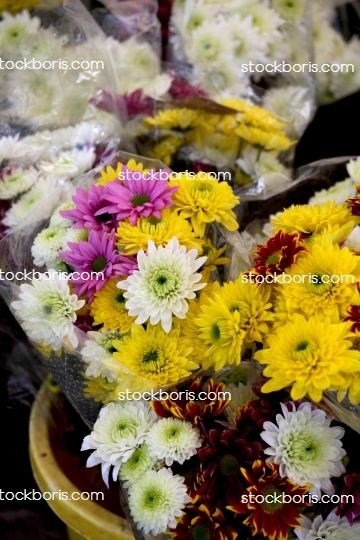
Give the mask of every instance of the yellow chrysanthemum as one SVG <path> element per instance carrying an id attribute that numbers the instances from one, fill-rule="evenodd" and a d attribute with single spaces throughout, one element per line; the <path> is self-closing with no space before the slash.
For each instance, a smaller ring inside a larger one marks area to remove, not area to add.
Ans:
<path id="1" fill-rule="evenodd" d="M 122 172 L 123 164 L 119 162 L 118 163 L 115 171 L 114 167 L 109 166 L 103 171 L 101 171 L 101 177 L 98 183 L 101 185 L 105 185 L 109 182 L 113 181 L 114 179 L 119 178 L 119 174 Z M 131 159 L 127 162 L 126 167 L 130 170 L 135 171 L 139 171 L 144 172 L 149 170 L 144 168 L 142 162 L 136 163 L 135 159 Z"/>
<path id="2" fill-rule="evenodd" d="M 126 299 L 123 296 L 123 292 L 116 285 L 116 284 L 126 278 L 120 278 L 118 279 L 111 279 L 94 295 L 94 299 L 90 306 L 90 312 L 94 320 L 94 325 L 98 325 L 103 324 L 105 329 L 110 330 L 120 330 L 121 333 L 125 333 L 129 331 L 131 326 L 135 319 L 134 317 L 130 317 L 125 306 Z"/>
<path id="3" fill-rule="evenodd" d="M 329 201 L 322 205 L 317 204 L 312 206 L 304 205 L 293 205 L 280 214 L 270 219 L 273 225 L 272 232 L 275 233 L 281 229 L 287 232 L 297 232 L 307 237 L 318 235 L 326 231 L 336 234 L 336 241 L 339 243 L 345 240 L 353 228 L 360 223 L 360 217 L 352 215 L 351 209 L 345 204 L 336 205 L 336 203 Z"/>
<path id="4" fill-rule="evenodd" d="M 278 119 L 278 117 L 266 109 L 239 99 L 228 99 L 221 102 L 226 106 L 240 112 L 241 123 L 267 131 L 282 131 L 286 125 Z"/>
<path id="5" fill-rule="evenodd" d="M 302 399 L 307 393 L 313 401 L 318 402 L 322 399 L 322 392 L 327 389 L 337 390 L 343 386 L 345 381 L 342 373 L 360 373 L 359 352 L 351 349 L 352 344 L 351 340 L 350 323 L 342 323 L 332 324 L 329 318 L 321 320 L 314 316 L 307 320 L 301 315 L 295 314 L 292 321 L 287 322 L 284 326 L 278 329 L 276 334 L 267 337 L 269 348 L 256 352 L 254 357 L 262 364 L 267 364 L 263 374 L 270 379 L 262 388 L 263 393 L 277 391 L 291 385 L 291 396 L 293 400 Z"/>
<path id="6" fill-rule="evenodd" d="M 172 135 L 162 139 L 160 142 L 155 145 L 148 151 L 148 155 L 150 158 L 157 159 L 163 162 L 165 165 L 170 166 L 172 162 L 173 156 L 181 147 L 184 143 L 184 138 L 181 136 Z"/>
<path id="7" fill-rule="evenodd" d="M 285 134 L 278 132 L 267 131 L 243 123 L 235 129 L 235 134 L 239 137 L 251 144 L 259 146 L 269 151 L 273 150 L 282 151 L 289 149 L 294 144 Z"/>
<path id="8" fill-rule="evenodd" d="M 271 294 L 272 290 L 270 286 L 265 284 L 259 286 L 246 281 L 245 277 L 241 276 L 234 282 L 224 284 L 219 294 L 224 301 L 230 312 L 239 311 L 241 318 L 241 324 L 246 333 L 244 340 L 250 343 L 254 341 L 262 342 L 265 335 L 270 331 L 268 324 L 274 320 L 274 316 L 272 312 Z"/>
<path id="9" fill-rule="evenodd" d="M 237 229 L 238 225 L 235 214 L 232 210 L 240 201 L 239 197 L 235 196 L 230 186 L 225 182 L 220 182 L 209 174 L 199 173 L 192 179 L 188 179 L 187 175 L 184 173 L 178 175 L 177 180 L 171 179 L 169 183 L 172 186 L 179 186 L 178 191 L 173 195 L 174 207 L 180 210 L 180 215 L 186 218 L 190 218 L 192 226 L 197 236 L 203 237 L 205 233 L 206 224 L 215 221 L 222 224 L 228 229 L 233 231 Z"/>
<path id="10" fill-rule="evenodd" d="M 189 346 L 193 347 L 193 350 L 189 358 L 195 358 L 195 361 L 201 363 L 205 357 L 208 347 L 199 335 L 199 329 L 194 320 L 201 314 L 201 308 L 204 306 L 208 306 L 215 293 L 219 292 L 220 288 L 220 284 L 217 282 L 212 282 L 207 285 L 207 287 L 200 292 L 199 298 L 189 301 L 189 308 L 185 319 L 179 320 L 179 324 L 181 329 L 181 339 Z"/>
<path id="11" fill-rule="evenodd" d="M 174 109 L 169 109 L 160 111 L 153 117 L 147 117 L 144 121 L 147 126 L 165 130 L 178 129 L 185 130 L 194 127 L 204 120 L 201 111 L 199 110 L 183 108 L 176 108 Z"/>
<path id="12" fill-rule="evenodd" d="M 153 326 L 149 325 L 146 330 L 140 325 L 134 324 L 131 329 L 131 337 L 125 335 L 122 340 L 112 342 L 118 352 L 113 353 L 113 360 L 109 362 L 108 368 L 121 373 L 119 390 L 126 388 L 126 384 L 132 384 L 130 389 L 141 391 L 163 387 L 167 385 L 176 384 L 180 380 L 191 375 L 192 371 L 198 368 L 198 364 L 188 358 L 193 348 L 184 343 L 180 336 L 180 328 L 175 328 L 167 334 L 163 330 L 160 325 Z M 128 382 L 123 376 L 125 367 L 134 375 L 128 377 Z"/>
<path id="13" fill-rule="evenodd" d="M 83 392 L 84 392 L 84 396 L 92 399 L 96 402 L 100 402 L 104 404 L 108 403 L 116 397 L 115 393 L 116 387 L 116 383 L 110 383 L 105 379 L 101 377 L 96 378 L 92 377 L 85 380 Z"/>
<path id="14" fill-rule="evenodd" d="M 341 318 L 347 316 L 347 308 L 349 304 L 357 305 L 359 301 L 359 295 L 357 284 L 360 280 L 360 274 L 359 259 L 346 247 L 341 248 L 331 243 L 331 239 L 319 236 L 309 247 L 308 251 L 300 254 L 295 264 L 292 265 L 288 272 L 288 277 L 282 276 L 283 284 L 279 286 L 279 291 L 285 300 L 286 310 L 289 314 L 297 312 L 307 316 L 316 315 L 321 317 L 328 316 L 334 322 L 338 322 Z"/>
<path id="15" fill-rule="evenodd" d="M 338 393 L 338 400 L 342 401 L 347 394 L 349 399 L 349 400 L 353 406 L 359 405 L 360 401 L 360 372 L 356 373 L 350 373 L 342 374 L 345 380 L 343 387 Z M 352 343 L 352 350 L 358 351 L 359 355 L 359 363 L 360 361 L 360 337 L 354 337 L 351 339 Z"/>
<path id="16" fill-rule="evenodd" d="M 119 223 L 119 227 L 117 230 L 117 245 L 125 249 L 126 254 L 130 255 L 138 253 L 139 249 L 147 250 L 149 240 L 152 240 L 156 246 L 165 245 L 175 236 L 178 238 L 180 244 L 185 246 L 188 250 L 196 248 L 200 253 L 202 241 L 198 239 L 193 231 L 189 222 L 175 210 L 164 209 L 160 219 L 151 216 L 147 217 L 140 217 L 135 226 L 130 225 L 129 220 Z"/>
<path id="17" fill-rule="evenodd" d="M 208 283 L 210 279 L 210 274 L 217 269 L 217 266 L 227 264 L 230 262 L 230 258 L 220 256 L 225 252 L 227 246 L 226 245 L 220 248 L 221 249 L 216 249 L 208 238 L 202 239 L 201 252 L 201 256 L 207 256 L 207 259 L 203 266 L 202 271 L 202 281 Z"/>
<path id="18" fill-rule="evenodd" d="M 204 369 L 214 365 L 216 370 L 221 369 L 224 365 L 239 364 L 241 357 L 241 353 L 246 344 L 255 341 L 262 342 L 264 334 L 269 332 L 269 323 L 274 317 L 270 310 L 272 305 L 269 301 L 271 292 L 270 287 L 262 287 L 249 283 L 242 283 L 241 277 L 234 283 L 230 283 L 224 286 L 219 293 L 214 295 L 207 305 L 201 307 L 201 313 L 194 320 L 200 331 L 200 337 L 208 347 L 203 364 Z"/>

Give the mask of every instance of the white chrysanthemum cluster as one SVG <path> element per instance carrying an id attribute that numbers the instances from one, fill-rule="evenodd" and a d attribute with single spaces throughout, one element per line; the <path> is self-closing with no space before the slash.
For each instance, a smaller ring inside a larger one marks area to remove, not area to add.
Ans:
<path id="1" fill-rule="evenodd" d="M 86 436 L 83 441 L 82 450 L 96 449 L 87 460 L 87 467 L 101 464 L 103 481 L 108 485 L 109 470 L 113 465 L 113 473 L 112 475 L 114 482 L 118 475 L 121 465 L 127 461 L 133 454 L 136 448 L 140 446 L 144 441 L 147 433 L 156 420 L 157 416 L 147 403 L 138 401 L 139 402 L 121 402 L 111 403 L 102 408 L 98 418 L 90 435 Z"/>
<path id="2" fill-rule="evenodd" d="M 84 346 L 81 351 L 84 362 L 88 364 L 86 371 L 86 376 L 101 377 L 106 378 L 109 382 L 116 381 L 116 375 L 103 364 L 105 360 L 111 358 L 112 353 L 116 350 L 113 346 L 113 341 L 122 339 L 122 334 L 118 331 L 110 331 L 102 327 L 99 331 L 91 331 L 87 332 L 87 339 Z"/>
<path id="3" fill-rule="evenodd" d="M 120 480 L 124 481 L 124 485 L 127 489 L 134 484 L 140 479 L 149 471 L 159 468 L 159 463 L 156 457 L 151 454 L 147 444 L 145 443 L 138 447 L 127 461 L 121 465 L 119 475 Z"/>
<path id="4" fill-rule="evenodd" d="M 75 332 L 76 311 L 84 305 L 84 300 L 79 300 L 75 294 L 71 294 L 67 278 L 60 276 L 56 271 L 49 271 L 47 275 L 41 274 L 38 280 L 34 280 L 31 284 L 22 284 L 20 288 L 19 299 L 11 303 L 11 307 L 30 339 L 36 343 L 50 345 L 55 350 L 59 350 L 64 341 L 76 348 L 78 341 Z"/>
<path id="5" fill-rule="evenodd" d="M 236 163 L 241 171 L 253 180 L 258 180 L 263 185 L 265 189 L 270 189 L 273 185 L 278 186 L 291 181 L 292 172 L 282 164 L 275 154 L 271 152 L 263 151 L 259 154 L 259 150 L 251 146 L 242 151 L 242 157 L 237 160 Z"/>
<path id="6" fill-rule="evenodd" d="M 175 460 L 178 463 L 182 464 L 187 460 L 197 453 L 197 449 L 202 445 L 199 428 L 193 428 L 189 422 L 175 418 L 167 418 L 160 420 L 154 424 L 147 435 L 146 440 L 150 453 L 159 460 L 164 460 L 167 466 L 171 466 Z"/>
<path id="7" fill-rule="evenodd" d="M 294 529 L 294 532 L 299 540 L 358 540 L 360 537 L 360 523 L 355 523 L 351 526 L 345 517 L 340 518 L 333 510 L 324 521 L 323 516 L 318 516 L 312 521 L 308 518 L 302 515 L 301 528 Z"/>
<path id="8" fill-rule="evenodd" d="M 187 494 L 187 488 L 184 482 L 184 478 L 178 475 L 174 475 L 170 469 L 164 468 L 157 471 L 148 471 L 133 485 L 129 497 L 129 507 L 133 518 L 137 526 L 146 534 L 150 532 L 154 535 L 164 533 L 167 529 L 176 527 L 176 518 L 182 516 L 184 506 L 192 500 Z"/>
<path id="9" fill-rule="evenodd" d="M 173 314 L 180 319 L 184 319 L 188 310 L 188 300 L 196 297 L 195 292 L 205 287 L 206 283 L 198 283 L 202 275 L 196 272 L 204 263 L 208 257 L 198 257 L 198 252 L 194 249 L 187 252 L 185 247 L 180 245 L 178 240 L 175 236 L 166 246 L 156 247 L 153 242 L 149 241 L 147 254 L 142 249 L 138 253 L 137 258 L 139 270 L 135 270 L 131 276 L 116 285 L 121 289 L 126 290 L 123 297 L 127 299 L 126 305 L 130 316 L 137 316 L 136 323 L 141 325 L 150 319 L 150 324 L 154 325 L 160 322 L 165 332 L 170 332 L 172 325 L 172 318 Z"/>
<path id="10" fill-rule="evenodd" d="M 320 204 L 324 204 L 329 201 L 337 204 L 341 204 L 348 199 L 356 196 L 357 192 L 354 185 L 360 183 L 360 157 L 349 161 L 346 166 L 349 177 L 342 181 L 336 183 L 328 189 L 323 189 L 315 193 L 314 196 L 309 199 L 308 203 L 309 205 Z"/>
<path id="11" fill-rule="evenodd" d="M 276 415 L 276 424 L 269 422 L 264 423 L 264 430 L 261 434 L 262 439 L 270 446 L 264 452 L 269 456 L 267 460 L 279 465 L 279 472 L 282 477 L 287 477 L 295 483 L 301 486 L 311 483 L 310 491 L 314 494 L 323 491 L 328 494 L 335 493 L 330 478 L 339 476 L 346 471 L 341 461 L 345 453 L 340 439 L 344 436 L 344 429 L 339 427 L 330 427 L 331 421 L 323 410 L 313 409 L 311 403 L 303 403 L 298 406 L 291 402 L 289 411 L 286 405 L 281 404 L 282 414 Z"/>
<path id="12" fill-rule="evenodd" d="M 24 193 L 30 189 L 37 181 L 39 177 L 39 172 L 33 167 L 26 168 L 15 165 L 6 167 L 2 172 L 0 176 L 0 199 L 5 200 L 13 199 L 19 195 Z"/>

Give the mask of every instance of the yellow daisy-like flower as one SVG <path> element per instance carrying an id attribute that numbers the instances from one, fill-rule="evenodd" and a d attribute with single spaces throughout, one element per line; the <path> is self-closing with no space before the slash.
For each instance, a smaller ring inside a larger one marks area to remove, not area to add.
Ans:
<path id="1" fill-rule="evenodd" d="M 350 373 L 343 374 L 345 381 L 342 389 L 338 393 L 338 400 L 342 401 L 347 394 L 349 399 L 350 403 L 355 406 L 360 403 L 360 372 L 357 373 Z M 359 354 L 359 363 L 360 361 L 360 337 L 355 337 L 351 339 L 352 345 L 351 349 L 357 351 Z"/>
<path id="2" fill-rule="evenodd" d="M 119 227 L 117 230 L 117 245 L 124 249 L 127 255 L 137 254 L 140 249 L 147 250 L 149 240 L 152 240 L 156 246 L 165 245 L 175 236 L 178 238 L 180 244 L 185 246 L 188 250 L 196 248 L 200 253 L 202 241 L 196 238 L 195 234 L 192 230 L 190 223 L 175 210 L 164 209 L 160 219 L 151 216 L 147 217 L 140 217 L 135 226 L 130 225 L 129 220 L 119 223 Z"/>
<path id="3" fill-rule="evenodd" d="M 278 119 L 278 117 L 266 109 L 239 99 L 227 99 L 222 102 L 224 105 L 242 113 L 240 117 L 241 118 L 241 122 L 247 125 L 261 129 L 265 131 L 282 131 L 286 125 Z"/>
<path id="4" fill-rule="evenodd" d="M 119 177 L 119 175 L 122 171 L 123 165 L 122 163 L 118 162 L 116 169 L 116 171 L 113 167 L 109 166 L 103 171 L 101 171 L 101 177 L 98 183 L 101 185 L 106 185 L 107 183 L 112 181 Z M 129 170 L 145 172 L 149 169 L 145 169 L 141 162 L 137 163 L 134 159 L 130 159 L 127 163 L 126 166 Z"/>
<path id="5" fill-rule="evenodd" d="M 160 111 L 153 117 L 147 117 L 144 121 L 147 126 L 165 130 L 178 129 L 185 130 L 194 127 L 203 121 L 203 116 L 200 110 L 181 108 L 177 108 L 173 109 L 169 109 Z"/>
<path id="6" fill-rule="evenodd" d="M 172 135 L 162 139 L 161 141 L 151 148 L 148 152 L 148 156 L 151 158 L 160 160 L 168 166 L 171 164 L 173 156 L 181 147 L 184 143 L 184 139 L 182 136 Z"/>
<path id="7" fill-rule="evenodd" d="M 285 134 L 278 132 L 267 131 L 243 123 L 235 129 L 235 134 L 250 144 L 259 146 L 269 151 L 273 150 L 282 151 L 289 149 L 294 144 Z"/>
<path id="8" fill-rule="evenodd" d="M 201 313 L 194 320 L 200 331 L 200 337 L 208 347 L 203 364 L 204 369 L 214 365 L 217 371 L 227 364 L 239 364 L 241 359 L 241 353 L 246 345 L 255 341 L 262 342 L 264 337 L 269 331 L 269 323 L 275 318 L 271 311 L 272 305 L 269 301 L 271 292 L 271 288 L 267 286 L 258 286 L 254 284 L 242 282 L 241 276 L 235 283 L 232 282 L 223 286 L 219 293 L 214 295 L 213 299 L 209 300 L 208 305 L 201 306 Z"/>
<path id="9" fill-rule="evenodd" d="M 293 205 L 280 214 L 272 218 L 271 222 L 273 226 L 272 231 L 275 233 L 281 229 L 287 232 L 297 232 L 306 237 L 318 235 L 326 231 L 336 234 L 336 241 L 339 243 L 345 240 L 355 226 L 360 223 L 360 217 L 352 215 L 351 209 L 345 204 L 336 205 L 336 203 L 329 201 L 322 205 L 317 204 L 312 206 L 304 205 Z"/>
<path id="10" fill-rule="evenodd" d="M 206 224 L 215 221 L 222 224 L 228 229 L 233 231 L 238 229 L 238 224 L 236 220 L 236 216 L 232 210 L 240 201 L 239 197 L 235 196 L 230 186 L 225 182 L 220 182 L 216 179 L 213 179 L 211 174 L 201 173 L 196 174 L 193 179 L 189 179 L 185 173 L 179 174 L 177 179 L 171 179 L 168 185 L 175 186 L 179 186 L 178 191 L 173 195 L 174 207 L 180 210 L 180 215 L 186 218 L 190 218 L 192 226 L 197 236 L 203 237 L 205 233 Z"/>
<path id="11" fill-rule="evenodd" d="M 340 321 L 341 317 L 346 317 L 348 304 L 357 305 L 360 299 L 357 285 L 360 281 L 360 272 L 359 259 L 346 247 L 340 248 L 337 244 L 333 245 L 328 238 L 320 237 L 310 245 L 308 251 L 300 254 L 295 264 L 292 265 L 288 272 L 288 276 L 282 275 L 283 284 L 278 287 L 285 301 L 286 311 L 290 314 L 297 312 L 307 316 L 316 315 L 320 317 L 327 316 L 334 322 Z"/>
<path id="12" fill-rule="evenodd" d="M 321 320 L 314 316 L 307 321 L 303 315 L 295 314 L 292 321 L 288 322 L 274 334 L 267 338 L 269 348 L 256 352 L 254 357 L 262 364 L 267 364 L 263 374 L 270 379 L 262 388 L 262 392 L 266 393 L 276 391 L 291 386 L 291 397 L 295 400 L 304 398 L 307 393 L 313 401 L 318 402 L 322 399 L 322 392 L 327 389 L 337 390 L 342 388 L 345 382 L 344 373 L 360 373 L 359 351 L 351 350 L 352 345 L 350 327 L 351 323 L 342 323 L 332 324 L 329 318 Z"/>
<path id="13" fill-rule="evenodd" d="M 98 325 L 103 324 L 104 328 L 108 330 L 120 330 L 121 333 L 127 333 L 135 319 L 135 317 L 129 316 L 128 311 L 125 306 L 126 299 L 123 296 L 123 292 L 116 285 L 116 284 L 126 278 L 121 278 L 117 279 L 111 279 L 94 295 L 94 299 L 90 306 L 90 312 L 94 320 L 94 325 Z"/>
<path id="14" fill-rule="evenodd" d="M 226 257 L 220 257 L 226 250 L 226 245 L 220 248 L 221 249 L 216 249 L 208 238 L 204 238 L 202 242 L 201 250 L 201 256 L 207 256 L 207 259 L 203 266 L 202 271 L 202 281 L 208 283 L 210 279 L 210 274 L 217 269 L 217 266 L 226 264 L 230 263 L 230 259 Z"/>
<path id="15" fill-rule="evenodd" d="M 85 380 L 83 392 L 85 397 L 91 398 L 96 402 L 100 402 L 104 404 L 108 403 L 114 399 L 114 395 L 116 388 L 116 383 L 110 383 L 105 379 L 101 377 L 96 378 L 92 377 Z"/>
<path id="16" fill-rule="evenodd" d="M 131 329 L 131 337 L 127 336 L 118 341 L 114 340 L 113 345 L 118 351 L 113 354 L 113 360 L 109 364 L 109 368 L 122 374 L 125 367 L 133 373 L 133 377 L 129 376 L 132 388 L 141 391 L 158 388 L 168 385 L 178 383 L 182 378 L 190 376 L 192 371 L 198 368 L 198 364 L 188 358 L 193 348 L 184 343 L 180 336 L 180 328 L 175 328 L 167 334 L 163 330 L 160 325 L 153 326 L 149 325 L 146 330 L 140 325 L 134 324 Z M 125 381 L 120 385 L 124 388 Z"/>
<path id="17" fill-rule="evenodd" d="M 269 324 L 275 319 L 272 311 L 271 294 L 272 290 L 271 286 L 265 284 L 261 285 L 250 283 L 241 275 L 236 281 L 224 284 L 221 290 L 220 295 L 224 301 L 230 312 L 238 311 L 241 316 L 241 324 L 246 333 L 244 340 L 250 343 L 254 341 L 262 342 L 264 336 L 270 331 Z"/>

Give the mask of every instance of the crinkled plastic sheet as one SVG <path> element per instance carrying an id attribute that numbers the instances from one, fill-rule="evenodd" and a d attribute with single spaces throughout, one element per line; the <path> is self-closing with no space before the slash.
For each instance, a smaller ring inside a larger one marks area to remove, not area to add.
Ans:
<path id="1" fill-rule="evenodd" d="M 64 0 L 63 5 L 51 0 L 43 0 L 32 14 L 32 19 L 40 19 L 40 29 L 21 46 L 6 49 L 2 51 L 2 59 L 14 61 L 34 58 L 39 61 L 55 62 L 53 70 L 48 68 L 34 69 L 12 69 L 4 71 L 0 85 L 0 98 L 2 105 L 0 116 L 0 124 L 9 124 L 20 129 L 27 125 L 33 129 L 58 127 L 76 124 L 88 116 L 89 99 L 96 98 L 102 88 L 113 89 L 117 87 L 115 64 L 116 60 L 113 56 L 104 33 L 80 0 Z M 71 68 L 71 61 L 86 62 L 80 69 Z M 67 62 L 70 69 L 60 69 L 58 61 Z M 100 61 L 104 64 L 93 64 Z"/>

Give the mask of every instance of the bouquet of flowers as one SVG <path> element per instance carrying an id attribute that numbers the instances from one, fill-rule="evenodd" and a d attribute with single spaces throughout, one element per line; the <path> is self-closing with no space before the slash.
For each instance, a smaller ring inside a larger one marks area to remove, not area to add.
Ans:
<path id="1" fill-rule="evenodd" d="M 359 485 L 358 461 L 351 448 L 355 438 L 323 410 L 305 401 L 293 401 L 285 391 L 263 395 L 255 385 L 246 384 L 246 363 L 224 375 L 224 381 L 197 379 L 189 385 L 175 389 L 165 398 L 148 403 L 144 401 L 113 402 L 103 407 L 90 435 L 85 437 L 82 450 L 92 450 L 87 462 L 88 468 L 101 463 L 103 477 L 107 485 L 110 471 L 114 480 L 119 478 L 123 490 L 124 502 L 135 537 L 156 537 L 164 533 L 175 539 L 196 540 L 200 538 L 286 540 L 290 539 L 311 540 L 318 538 L 334 539 L 353 540 L 360 534 L 359 507 L 356 501 Z"/>
<path id="2" fill-rule="evenodd" d="M 41 204 L 9 235 L 2 240 L 1 257 L 3 270 L 12 272 L 14 279 L 2 281 L 2 292 L 29 338 L 43 354 L 48 367 L 76 405 L 94 407 L 94 398 L 101 400 L 114 399 L 122 390 L 141 391 L 168 386 L 187 378 L 200 369 L 198 354 L 192 342 L 198 331 L 193 319 L 200 304 L 205 302 L 210 291 L 218 289 L 224 276 L 222 266 L 229 261 L 224 255 L 225 247 L 213 223 L 235 231 L 238 226 L 233 209 L 239 202 L 228 183 L 215 180 L 202 173 L 189 180 L 186 174 L 175 174 L 154 161 L 129 162 L 129 155 L 119 153 L 120 162 L 113 168 L 109 166 L 99 174 L 100 167 L 74 181 Z M 22 284 L 18 271 L 36 272 L 31 284 Z M 21 254 L 14 246 L 22 244 Z M 206 368 L 211 367 L 212 361 L 207 359 Z M 91 399 L 84 399 L 84 383 L 86 393 Z M 68 385 L 75 385 L 72 394 Z M 77 396 L 82 403 L 76 404 Z"/>

